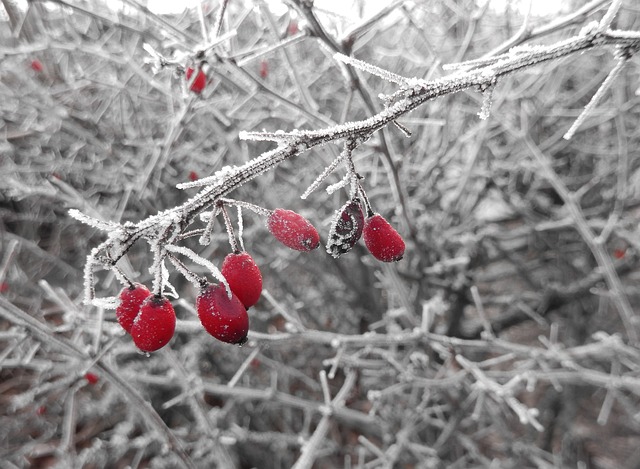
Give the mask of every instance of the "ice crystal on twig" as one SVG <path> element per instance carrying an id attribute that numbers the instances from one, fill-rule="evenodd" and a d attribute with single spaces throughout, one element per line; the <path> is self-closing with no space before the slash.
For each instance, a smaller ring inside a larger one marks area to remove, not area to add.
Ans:
<path id="1" fill-rule="evenodd" d="M 492 104 L 495 87 L 496 86 L 492 85 L 486 88 L 483 92 L 483 100 L 480 111 L 478 113 L 479 119 L 486 120 L 490 116 L 490 112 Z"/>
<path id="2" fill-rule="evenodd" d="M 102 231 L 111 232 L 119 227 L 119 224 L 114 222 L 106 221 L 99 220 L 84 214 L 76 209 L 69 209 L 69 215 L 79 221 L 94 228 Z"/>
<path id="3" fill-rule="evenodd" d="M 231 290 L 230 289 L 228 283 L 217 267 L 213 263 L 202 257 L 190 249 L 182 246 L 171 245 L 166 247 L 167 251 L 174 253 L 181 254 L 188 258 L 195 263 L 206 268 L 209 272 L 216 280 L 225 285 L 226 290 L 230 297 Z"/>
<path id="4" fill-rule="evenodd" d="M 607 11 L 601 20 L 598 24 L 597 31 L 600 32 L 605 32 L 610 26 L 614 18 L 617 14 L 619 10 L 622 5 L 622 0 L 612 0 L 612 1 Z"/>
<path id="5" fill-rule="evenodd" d="M 321 184 L 338 166 L 344 157 L 344 153 L 342 153 L 332 161 L 322 172 L 314 181 L 304 192 L 301 196 L 302 199 L 306 199 L 310 194 L 318 188 Z"/>
<path id="6" fill-rule="evenodd" d="M 371 64 L 340 53 L 334 54 L 334 58 L 344 63 L 381 78 L 387 81 L 398 84 L 403 88 L 409 88 L 411 80 Z"/>
<path id="7" fill-rule="evenodd" d="M 243 224 L 242 206 L 240 205 L 237 206 L 238 230 L 238 241 L 240 245 L 240 250 L 245 251 L 244 243 L 243 238 L 244 222 Z"/>
<path id="8" fill-rule="evenodd" d="M 253 132 L 241 131 L 238 135 L 240 140 L 257 141 L 289 142 L 299 137 L 300 133 L 295 130 L 291 132 L 287 133 L 281 130 L 274 132 Z"/>
<path id="9" fill-rule="evenodd" d="M 351 138 L 345 142 L 343 150 L 338 157 L 333 160 L 331 164 L 326 167 L 323 171 L 301 196 L 302 199 L 306 199 L 313 191 L 317 189 L 320 185 L 337 167 L 342 161 L 348 161 L 347 167 L 349 172 L 352 170 L 353 165 L 351 161 L 351 153 L 357 144 Z M 344 183 L 339 187 L 344 187 Z"/>
<path id="10" fill-rule="evenodd" d="M 327 187 L 326 190 L 327 194 L 331 195 L 332 194 L 338 190 L 342 188 L 347 186 L 350 182 L 351 180 L 351 176 L 347 173 L 341 180 Z"/>
<path id="11" fill-rule="evenodd" d="M 170 273 L 166 266 L 165 259 L 162 259 L 160 263 L 161 283 L 158 291 L 163 295 L 174 298 L 179 298 L 179 295 L 176 290 L 174 286 L 169 282 Z"/>
<path id="12" fill-rule="evenodd" d="M 207 177 L 201 178 L 194 181 L 186 182 L 177 184 L 176 187 L 182 190 L 197 187 L 207 186 L 220 184 L 221 182 L 237 173 L 237 166 L 224 166 L 219 170 L 212 175 Z"/>
<path id="13" fill-rule="evenodd" d="M 220 207 L 216 206 L 213 212 L 209 212 L 209 217 L 206 225 L 203 232 L 198 241 L 202 245 L 209 245 L 211 241 L 211 237 L 213 230 L 216 218 L 219 213 Z"/>
<path id="14" fill-rule="evenodd" d="M 609 89 L 628 61 L 628 57 L 621 56 L 616 65 L 610 72 L 592 98 L 578 117 L 574 122 L 568 131 L 564 134 L 563 139 L 570 140 L 578 129 L 593 111 L 605 94 Z"/>
<path id="15" fill-rule="evenodd" d="M 226 198 L 221 198 L 220 201 L 226 205 L 240 207 L 245 208 L 252 211 L 257 214 L 263 216 L 269 216 L 271 210 L 265 208 L 245 201 Z"/>

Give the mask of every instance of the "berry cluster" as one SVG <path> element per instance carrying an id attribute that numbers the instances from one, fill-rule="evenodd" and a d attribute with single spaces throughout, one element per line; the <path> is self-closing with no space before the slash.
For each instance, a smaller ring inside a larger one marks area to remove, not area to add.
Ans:
<path id="1" fill-rule="evenodd" d="M 235 252 L 228 255 L 224 260 L 221 272 L 229 284 L 230 292 L 221 284 L 212 284 L 202 281 L 201 290 L 196 300 L 196 307 L 200 321 L 207 332 L 221 341 L 234 344 L 242 344 L 246 341 L 249 323 L 247 309 L 258 301 L 262 288 L 262 277 L 259 269 L 249 254 L 245 252 Z M 136 346 L 143 352 L 154 352 L 165 346 L 175 334 L 176 316 L 173 306 L 166 297 L 152 294 L 148 288 L 138 283 L 134 283 L 122 289 L 119 296 L 120 302 L 116 309 L 116 318 L 123 329 L 131 335 Z"/>
<path id="2" fill-rule="evenodd" d="M 259 268 L 249 253 L 239 250 L 225 206 L 221 203 L 220 208 L 224 216 L 233 251 L 225 257 L 220 272 L 227 283 L 210 283 L 205 279 L 189 273 L 201 288 L 196 300 L 196 310 L 202 326 L 210 335 L 223 342 L 240 345 L 246 342 L 249 328 L 249 317 L 246 310 L 258 302 L 262 291 L 262 276 Z M 124 330 L 130 334 L 136 346 L 144 352 L 154 352 L 165 346 L 174 335 L 176 324 L 176 315 L 170 300 L 158 293 L 154 294 L 145 286 L 139 283 L 131 283 L 121 290 L 116 311 L 117 320 Z M 373 256 L 382 261 L 388 262 L 401 260 L 405 247 L 401 235 L 380 215 L 372 212 L 366 198 L 367 217 L 365 217 L 360 200 L 354 197 L 337 212 L 330 229 L 327 251 L 336 258 L 349 251 L 363 235 L 366 246 Z M 268 230 L 280 242 L 291 249 L 304 252 L 312 251 L 320 245 L 320 237 L 315 227 L 305 218 L 294 211 L 278 208 L 268 212 L 266 223 Z"/>
<path id="3" fill-rule="evenodd" d="M 173 307 L 167 298 L 160 295 L 155 295 L 150 292 L 147 287 L 138 282 L 122 289 L 119 296 L 121 302 L 116 309 L 116 318 L 125 331 L 130 333 L 136 346 L 144 352 L 153 352 L 165 346 L 171 339 L 175 331 L 176 317 Z"/>
<path id="4" fill-rule="evenodd" d="M 374 257 L 380 261 L 389 262 L 399 261 L 404 256 L 405 244 L 401 236 L 389 223 L 386 219 L 379 214 L 374 213 L 371 209 L 366 198 L 364 199 L 367 212 L 366 219 L 360 201 L 357 197 L 349 201 L 336 212 L 331 225 L 327 247 L 327 252 L 335 258 L 339 257 L 352 249 L 359 239 L 364 235 L 365 246 Z"/>
<path id="5" fill-rule="evenodd" d="M 399 261 L 404 256 L 405 244 L 401 236 L 389 223 L 386 219 L 379 214 L 373 213 L 368 206 L 366 219 L 359 198 L 354 198 L 341 207 L 336 213 L 331 224 L 327 246 L 327 252 L 336 258 L 351 250 L 363 234 L 366 247 L 375 258 L 381 261 L 388 262 Z M 267 220 L 267 226 L 270 232 L 282 243 L 289 248 L 300 251 L 310 251 L 318 247 L 320 242 L 318 232 L 308 220 L 293 211 L 279 208 L 271 212 Z"/>

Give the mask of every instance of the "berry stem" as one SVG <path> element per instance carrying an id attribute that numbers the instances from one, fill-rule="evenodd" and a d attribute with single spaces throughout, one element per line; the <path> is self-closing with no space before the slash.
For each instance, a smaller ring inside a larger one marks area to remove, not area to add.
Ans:
<path id="1" fill-rule="evenodd" d="M 176 257 L 173 253 L 167 252 L 167 257 L 169 260 L 184 277 L 193 284 L 198 287 L 200 287 L 207 284 L 207 280 L 206 277 L 200 276 L 195 273 L 188 268 L 181 260 Z"/>
<path id="2" fill-rule="evenodd" d="M 110 268 L 113 272 L 116 277 L 123 285 L 127 285 L 131 290 L 135 286 L 133 281 L 118 267 L 114 264 Z"/>
<path id="3" fill-rule="evenodd" d="M 374 214 L 371 205 L 364 189 L 360 183 L 358 181 L 357 186 L 360 197 L 362 200 L 364 204 L 367 216 L 367 218 L 371 218 Z"/>
<path id="4" fill-rule="evenodd" d="M 237 209 L 237 213 L 238 235 L 238 241 L 240 245 L 240 249 L 245 252 L 245 249 L 243 239 L 244 223 L 242 213 L 242 206 L 238 204 Z"/>
<path id="5" fill-rule="evenodd" d="M 350 185 L 349 197 L 353 200 L 356 196 L 357 192 L 359 183 L 358 182 L 360 178 L 356 171 L 352 156 L 352 151 L 356 148 L 357 144 L 356 139 L 347 139 L 345 142 L 343 151 L 345 164 L 347 168 L 347 174 L 349 179 Z"/>
<path id="6" fill-rule="evenodd" d="M 241 207 L 250 210 L 259 215 L 268 217 L 273 211 L 260 206 L 244 201 L 226 198 L 222 198 L 218 200 L 226 205 Z"/>
<path id="7" fill-rule="evenodd" d="M 222 213 L 225 225 L 226 230 L 229 238 L 229 242 L 234 253 L 239 253 L 240 251 L 235 235 L 232 224 L 230 218 L 223 201 L 219 201 L 218 204 Z"/>

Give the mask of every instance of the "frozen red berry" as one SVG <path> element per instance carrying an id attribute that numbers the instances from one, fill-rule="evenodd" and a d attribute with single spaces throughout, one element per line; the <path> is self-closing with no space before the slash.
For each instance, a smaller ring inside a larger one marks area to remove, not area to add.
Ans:
<path id="1" fill-rule="evenodd" d="M 38 73 L 42 72 L 44 68 L 42 63 L 39 60 L 35 59 L 33 60 L 32 60 L 30 65 L 33 71 L 38 72 Z"/>
<path id="2" fill-rule="evenodd" d="M 219 340 L 227 343 L 236 344 L 240 344 L 246 343 L 249 326 L 249 318 L 246 309 L 238 297 L 233 292 L 230 299 L 223 284 L 211 284 L 204 288 L 196 300 L 196 307 L 200 321 L 207 332 Z"/>
<path id="3" fill-rule="evenodd" d="M 267 220 L 267 227 L 274 237 L 286 246 L 292 249 L 306 252 L 315 249 L 319 246 L 320 240 L 317 230 L 307 219 L 293 211 L 280 208 L 276 208 L 269 216 Z"/>
<path id="4" fill-rule="evenodd" d="M 388 222 L 385 218 L 378 214 L 375 214 L 365 220 L 364 231 L 364 239 L 367 248 L 376 259 L 386 262 L 398 261 L 403 257 L 405 249 L 405 243 L 400 235 Z"/>
<path id="5" fill-rule="evenodd" d="M 152 295 L 145 285 L 136 283 L 122 289 L 119 296 L 120 302 L 116 309 L 116 319 L 126 332 L 130 333 L 134 320 L 140 311 L 141 305 L 145 299 Z"/>
<path id="6" fill-rule="evenodd" d="M 353 199 L 345 204 L 335 213 L 330 230 L 326 249 L 329 254 L 336 258 L 352 249 L 361 236 L 364 228 L 364 214 L 360 203 L 358 199 Z"/>
<path id="7" fill-rule="evenodd" d="M 163 296 L 152 295 L 145 299 L 142 304 L 139 312 L 134 321 L 130 331 L 135 345 L 141 350 L 145 352 L 153 352 L 163 347 L 170 341 L 173 336 L 175 331 L 176 319 L 175 311 L 169 300 Z"/>
<path id="8" fill-rule="evenodd" d="M 99 377 L 95 374 L 91 372 L 87 372 L 84 376 L 85 380 L 91 385 L 94 385 L 98 383 L 99 381 Z"/>
<path id="9" fill-rule="evenodd" d="M 247 252 L 229 253 L 225 258 L 222 265 L 221 272 L 229 284 L 230 289 L 240 300 L 246 308 L 253 306 L 258 300 L 261 294 L 262 288 L 262 278 L 261 273 L 257 265 L 251 256 Z"/>
<path id="10" fill-rule="evenodd" d="M 192 76 L 195 70 L 191 67 L 186 68 L 186 78 L 190 83 L 191 81 L 190 90 L 198 94 L 200 94 L 204 89 L 206 85 L 207 78 L 204 72 L 200 69 L 198 69 L 197 73 L 192 82 L 191 80 Z"/>

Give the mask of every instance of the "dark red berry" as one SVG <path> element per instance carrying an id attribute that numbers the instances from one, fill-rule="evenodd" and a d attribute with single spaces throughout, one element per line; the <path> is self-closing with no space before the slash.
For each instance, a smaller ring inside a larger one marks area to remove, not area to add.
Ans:
<path id="1" fill-rule="evenodd" d="M 126 287 L 122 289 L 119 296 L 120 302 L 116 309 L 116 318 L 125 331 L 130 333 L 134 320 L 140 311 L 140 307 L 145 299 L 152 295 L 145 285 L 137 283 L 129 287 Z"/>
<path id="2" fill-rule="evenodd" d="M 35 59 L 31 61 L 31 67 L 34 71 L 39 73 L 43 71 L 44 68 L 42 63 L 39 60 Z"/>
<path id="3" fill-rule="evenodd" d="M 364 215 L 358 198 L 348 202 L 344 205 L 335 213 L 330 230 L 326 250 L 330 254 L 335 258 L 351 250 L 361 236 L 364 228 Z"/>
<path id="4" fill-rule="evenodd" d="M 45 405 L 41 405 L 36 409 L 36 413 L 38 416 L 42 416 L 46 414 L 47 410 L 47 408 Z"/>
<path id="5" fill-rule="evenodd" d="M 96 374 L 89 372 L 87 372 L 84 376 L 85 380 L 91 385 L 94 385 L 98 383 L 99 379 L 99 378 Z"/>
<path id="6" fill-rule="evenodd" d="M 176 319 L 175 311 L 169 300 L 165 297 L 152 295 L 145 299 L 142 304 L 139 313 L 136 317 L 131 328 L 131 335 L 136 346 L 141 350 L 145 352 L 153 352 L 165 346 L 171 339 L 175 331 Z"/>
<path id="7" fill-rule="evenodd" d="M 204 72 L 199 68 L 198 71 L 190 86 L 190 90 L 198 94 L 200 94 L 204 89 L 206 85 L 207 78 Z M 188 67 L 186 70 L 186 77 L 189 82 L 194 72 L 194 68 Z"/>
<path id="8" fill-rule="evenodd" d="M 286 246 L 295 250 L 307 252 L 317 248 L 319 246 L 320 240 L 318 233 L 314 226 L 305 218 L 293 211 L 280 208 L 276 208 L 269 216 L 267 220 L 267 227 L 274 237 Z"/>
<path id="9" fill-rule="evenodd" d="M 251 256 L 246 252 L 240 252 L 238 253 L 231 253 L 226 256 L 222 265 L 221 272 L 229 284 L 230 289 L 240 300 L 246 308 L 253 306 L 258 300 L 261 294 L 262 288 L 262 278 L 260 270 Z"/>
<path id="10" fill-rule="evenodd" d="M 6 282 L 0 282 L 0 293 L 4 293 L 8 291 L 9 289 L 9 284 Z"/>
<path id="11" fill-rule="evenodd" d="M 386 262 L 399 261 L 403 257 L 405 249 L 405 244 L 402 238 L 396 230 L 379 214 L 376 214 L 365 220 L 364 233 L 364 238 L 366 246 L 373 256 L 379 260 Z"/>
<path id="12" fill-rule="evenodd" d="M 246 309 L 238 297 L 233 292 L 230 299 L 223 284 L 209 284 L 199 295 L 196 300 L 196 307 L 200 321 L 207 332 L 219 340 L 225 342 L 235 344 L 242 344 L 246 342 L 249 326 L 249 319 Z"/>
<path id="13" fill-rule="evenodd" d="M 190 170 L 189 177 L 188 175 L 190 181 L 195 181 L 199 179 L 199 177 L 198 173 L 192 170 L 191 172 Z"/>

